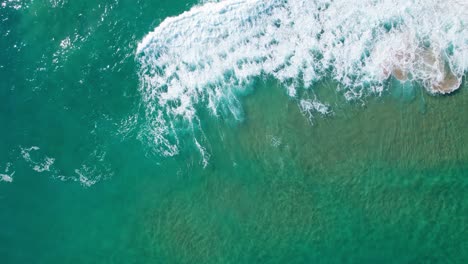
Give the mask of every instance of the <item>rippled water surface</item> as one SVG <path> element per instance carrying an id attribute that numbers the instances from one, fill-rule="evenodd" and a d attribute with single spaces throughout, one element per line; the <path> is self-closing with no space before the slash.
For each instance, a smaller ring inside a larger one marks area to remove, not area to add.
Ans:
<path id="1" fill-rule="evenodd" d="M 468 259 L 468 106 L 466 75 L 468 64 L 467 4 L 462 1 L 363 1 L 359 5 L 346 1 L 266 1 L 244 0 L 204 1 L 134 1 L 0 0 L 0 243 L 0 263 L 466 263 Z M 442 95 L 453 87 L 457 91 Z"/>

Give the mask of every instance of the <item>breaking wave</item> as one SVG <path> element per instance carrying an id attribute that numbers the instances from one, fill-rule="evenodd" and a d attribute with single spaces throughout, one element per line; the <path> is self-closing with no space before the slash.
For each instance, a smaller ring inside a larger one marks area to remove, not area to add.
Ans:
<path id="1" fill-rule="evenodd" d="M 172 156 L 179 152 L 179 132 L 183 130 L 193 134 L 194 143 L 204 155 L 206 151 L 199 142 L 204 139 L 196 109 L 206 108 L 215 116 L 230 115 L 237 119 L 242 118 L 238 96 L 243 93 L 255 78 L 269 75 L 281 82 L 287 90 L 289 96 L 296 99 L 301 110 L 309 116 L 312 112 L 327 113 L 331 110 L 318 100 L 299 98 L 298 89 L 313 89 L 313 84 L 326 77 L 331 77 L 340 84 L 338 88 L 349 101 L 372 94 L 381 94 L 385 89 L 385 83 L 391 76 L 403 82 L 408 80 L 420 83 L 428 92 L 444 94 L 457 90 L 468 67 L 468 4 L 455 0 L 370 0 L 354 1 L 336 0 L 225 0 L 221 1 L 207 1 L 178 16 L 167 18 L 157 28 L 142 39 L 137 48 L 137 59 L 140 65 L 140 87 L 148 125 L 146 134 L 161 155 Z"/>

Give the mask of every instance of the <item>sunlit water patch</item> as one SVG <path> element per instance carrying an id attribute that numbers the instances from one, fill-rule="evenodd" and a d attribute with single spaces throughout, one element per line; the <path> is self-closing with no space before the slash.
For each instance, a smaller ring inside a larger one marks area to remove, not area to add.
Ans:
<path id="1" fill-rule="evenodd" d="M 313 90 L 314 83 L 331 76 L 339 84 L 337 89 L 349 101 L 372 95 L 379 95 L 385 91 L 387 82 L 392 76 L 401 82 L 418 82 L 431 94 L 444 94 L 452 92 L 460 87 L 462 78 L 468 67 L 468 5 L 460 1 L 409 1 L 395 0 L 350 2 L 352 1 L 258 0 L 226 0 L 222 1 L 208 1 L 178 16 L 167 18 L 157 28 L 142 39 L 137 48 L 137 58 L 140 65 L 140 88 L 146 115 L 147 128 L 144 133 L 162 156 L 173 156 L 180 152 L 180 133 L 192 133 L 194 143 L 203 155 L 206 151 L 200 142 L 204 140 L 199 115 L 200 109 L 206 109 L 214 116 L 227 116 L 239 120 L 243 118 L 239 95 L 246 93 L 255 78 L 274 77 L 285 87 L 288 95 L 295 100 L 305 116 L 312 118 L 315 113 L 328 114 L 332 112 L 329 106 L 319 98 L 301 97 L 301 90 Z"/>

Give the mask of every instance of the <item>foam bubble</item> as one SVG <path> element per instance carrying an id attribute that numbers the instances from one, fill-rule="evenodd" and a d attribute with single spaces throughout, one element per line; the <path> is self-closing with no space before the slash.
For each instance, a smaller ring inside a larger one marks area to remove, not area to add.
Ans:
<path id="1" fill-rule="evenodd" d="M 154 143 L 159 153 L 167 157 L 179 153 L 179 131 L 192 127 L 199 108 L 204 106 L 215 116 L 228 114 L 241 120 L 238 95 L 243 93 L 253 79 L 263 76 L 271 76 L 283 83 L 289 96 L 298 99 L 298 105 L 305 115 L 310 116 L 315 112 L 325 114 L 330 111 L 326 105 L 318 101 L 298 98 L 298 89 L 313 88 L 314 83 L 330 75 L 339 83 L 345 97 L 350 100 L 384 91 L 384 83 L 391 75 L 403 81 L 410 80 L 419 82 L 431 93 L 449 93 L 459 88 L 462 78 L 468 67 L 468 5 L 462 1 L 418 0 L 347 1 L 315 0 L 227 0 L 223 1 L 209 1 L 175 17 L 166 18 L 157 28 L 142 39 L 137 48 L 137 57 L 140 64 L 140 87 L 148 121 L 147 137 Z M 198 147 L 197 136 L 193 139 Z"/>

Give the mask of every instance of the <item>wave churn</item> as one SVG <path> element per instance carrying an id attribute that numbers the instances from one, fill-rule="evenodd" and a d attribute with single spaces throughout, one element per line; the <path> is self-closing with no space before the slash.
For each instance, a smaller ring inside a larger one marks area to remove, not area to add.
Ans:
<path id="1" fill-rule="evenodd" d="M 463 77 L 468 67 L 468 5 L 456 0 L 447 1 L 427 0 L 364 0 L 360 2 L 319 0 L 227 0 L 218 2 L 209 2 L 195 7 L 179 16 L 167 18 L 152 32 L 143 38 L 136 51 L 140 69 L 140 87 L 147 120 L 147 128 L 144 133 L 154 145 L 158 153 L 164 156 L 173 156 L 180 152 L 179 131 L 189 131 L 207 164 L 207 152 L 199 142 L 204 138 L 197 112 L 200 106 L 208 109 L 214 116 L 229 115 L 241 120 L 241 106 L 238 97 L 254 79 L 263 76 L 271 76 L 283 83 L 289 96 L 296 99 L 301 110 L 310 115 L 315 111 L 324 114 L 330 111 L 327 105 L 317 100 L 309 100 L 298 96 L 298 89 L 312 89 L 315 82 L 330 76 L 340 84 L 338 88 L 349 101 L 373 94 L 381 94 L 385 87 L 385 82 L 392 76 L 403 82 L 418 81 L 431 93 L 449 93 L 459 88 Z"/>

